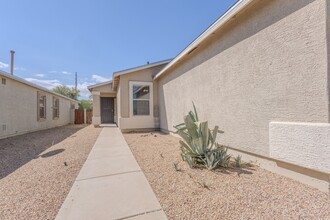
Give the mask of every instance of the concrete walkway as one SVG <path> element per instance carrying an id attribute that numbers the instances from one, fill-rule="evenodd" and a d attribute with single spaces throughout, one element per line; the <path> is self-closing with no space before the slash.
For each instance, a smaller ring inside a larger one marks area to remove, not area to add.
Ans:
<path id="1" fill-rule="evenodd" d="M 104 127 L 101 132 L 96 142 L 62 206 L 56 218 L 58 220 L 87 220 L 96 219 L 98 220 L 107 219 L 152 220 L 166 220 L 167 218 L 158 201 L 147 180 L 136 161 L 125 140 L 120 130 L 116 127 Z"/>

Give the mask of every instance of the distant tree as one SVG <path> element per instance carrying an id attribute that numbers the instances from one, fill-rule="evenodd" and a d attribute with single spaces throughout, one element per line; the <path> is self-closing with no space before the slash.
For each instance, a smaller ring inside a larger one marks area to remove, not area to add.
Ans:
<path id="1" fill-rule="evenodd" d="M 80 100 L 79 107 L 79 109 L 83 109 L 92 110 L 93 107 L 92 100 Z"/>
<path id="2" fill-rule="evenodd" d="M 68 86 L 64 85 L 59 85 L 61 86 L 57 86 L 52 90 L 55 92 L 61 94 L 70 98 L 78 100 L 79 95 L 80 97 L 80 92 L 78 89 L 76 92 L 74 87 L 70 88 Z"/>

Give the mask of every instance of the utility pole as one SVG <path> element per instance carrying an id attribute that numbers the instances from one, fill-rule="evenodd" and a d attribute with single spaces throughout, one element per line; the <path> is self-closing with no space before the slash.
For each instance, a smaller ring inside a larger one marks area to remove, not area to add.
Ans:
<path id="1" fill-rule="evenodd" d="M 77 72 L 75 72 L 75 98 L 77 101 Z"/>
<path id="2" fill-rule="evenodd" d="M 15 51 L 14 50 L 10 50 L 11 56 L 11 60 L 10 71 L 11 75 L 14 75 L 14 57 Z"/>

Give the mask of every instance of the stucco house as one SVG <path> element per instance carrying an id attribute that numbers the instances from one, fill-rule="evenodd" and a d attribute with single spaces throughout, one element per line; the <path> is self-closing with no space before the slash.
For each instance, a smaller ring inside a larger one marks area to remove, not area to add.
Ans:
<path id="1" fill-rule="evenodd" d="M 115 123 L 124 131 L 132 129 L 159 129 L 166 132 L 174 131 L 173 126 L 181 122 L 184 116 L 192 107 L 192 101 L 196 104 L 202 120 L 208 120 L 212 125 L 217 125 L 226 132 L 219 137 L 219 142 L 230 146 L 233 151 L 243 153 L 264 162 L 268 169 L 287 174 L 294 170 L 298 179 L 313 172 L 311 184 L 322 182 L 324 187 L 328 187 L 330 168 L 330 58 L 330 4 L 328 0 L 276 0 L 272 1 L 250 0 L 240 0 L 179 54 L 173 59 L 113 73 L 112 81 L 88 87 L 93 95 L 94 118 L 92 122 L 96 125 L 103 123 Z M 105 97 L 111 97 L 111 101 L 106 101 Z M 106 114 L 113 114 L 108 120 Z"/>
<path id="2" fill-rule="evenodd" d="M 25 80 L 0 70 L 0 139 L 21 134 L 68 124 L 74 122 L 74 111 L 78 106 L 78 101 L 71 99 Z"/>
<path id="3" fill-rule="evenodd" d="M 134 129 L 156 129 L 160 127 L 159 113 L 158 108 L 158 84 L 153 79 L 157 73 L 171 61 L 169 60 L 162 61 L 145 65 L 113 73 L 113 80 L 106 82 L 94 85 L 88 87 L 92 94 L 93 100 L 93 116 L 92 123 L 95 125 L 110 123 L 116 123 L 122 131 L 126 131 Z"/>

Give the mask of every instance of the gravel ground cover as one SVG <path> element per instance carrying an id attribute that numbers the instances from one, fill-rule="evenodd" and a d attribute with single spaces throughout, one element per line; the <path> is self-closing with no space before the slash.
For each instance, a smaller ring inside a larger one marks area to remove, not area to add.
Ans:
<path id="1" fill-rule="evenodd" d="M 0 220 L 11 219 L 54 219 L 69 191 L 73 183 L 95 142 L 101 130 L 92 126 L 68 125 L 69 126 L 60 127 L 36 132 L 0 140 Z"/>
<path id="2" fill-rule="evenodd" d="M 123 134 L 132 151 L 158 198 L 169 219 L 330 219 L 330 197 L 328 193 L 325 193 L 285 177 L 270 172 L 250 164 L 246 164 L 240 169 L 219 169 L 215 171 L 202 170 L 198 169 L 190 169 L 188 165 L 181 160 L 178 138 L 172 136 L 153 132 L 155 133 L 135 133 Z M 177 162 L 177 169 L 182 171 L 177 171 L 173 165 Z"/>

